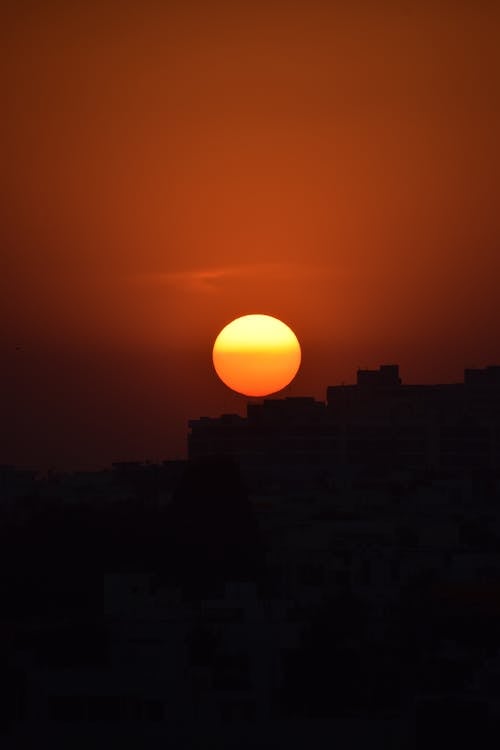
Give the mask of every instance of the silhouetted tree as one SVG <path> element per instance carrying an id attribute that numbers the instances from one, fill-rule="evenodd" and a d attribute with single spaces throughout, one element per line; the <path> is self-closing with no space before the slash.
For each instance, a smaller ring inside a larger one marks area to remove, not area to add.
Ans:
<path id="1" fill-rule="evenodd" d="M 232 459 L 221 456 L 194 460 L 189 462 L 184 476 L 168 510 L 165 544 L 169 547 L 170 576 L 177 580 L 185 589 L 203 591 L 222 585 L 226 581 L 256 580 L 262 568 L 263 560 L 263 550 L 256 519 L 237 465 Z"/>

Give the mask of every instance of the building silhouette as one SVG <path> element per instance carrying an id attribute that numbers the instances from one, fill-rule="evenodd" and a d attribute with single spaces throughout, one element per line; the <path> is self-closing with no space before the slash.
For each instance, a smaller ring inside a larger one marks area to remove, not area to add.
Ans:
<path id="1" fill-rule="evenodd" d="M 110 741 L 178 748 L 214 747 L 305 747 L 314 735 L 315 748 L 408 748 L 476 745 L 485 750 L 497 746 L 500 727 L 500 580 L 499 367 L 465 371 L 463 382 L 444 385 L 405 385 L 395 364 L 358 372 L 356 384 L 328 387 L 325 402 L 309 398 L 270 399 L 248 405 L 247 416 L 228 415 L 191 421 L 188 462 L 121 462 L 104 471 L 40 475 L 6 466 L 0 468 L 0 590 L 2 597 L 0 660 L 0 732 L 15 737 L 17 747 L 31 747 L 43 735 L 56 747 L 109 747 Z"/>
<path id="2" fill-rule="evenodd" d="M 419 473 L 433 471 L 464 474 L 496 471 L 500 465 L 500 366 L 477 370 L 465 369 L 463 382 L 437 385 L 406 385 L 400 378 L 398 365 L 383 365 L 377 370 L 358 370 L 356 385 L 328 386 L 325 403 L 309 398 L 266 399 L 260 404 L 248 404 L 246 417 L 230 414 L 215 418 L 203 418 L 189 421 L 188 452 L 190 458 L 219 454 L 231 454 L 239 460 L 245 476 L 253 481 L 269 482 L 332 481 L 346 475 L 385 477 L 394 472 Z"/>

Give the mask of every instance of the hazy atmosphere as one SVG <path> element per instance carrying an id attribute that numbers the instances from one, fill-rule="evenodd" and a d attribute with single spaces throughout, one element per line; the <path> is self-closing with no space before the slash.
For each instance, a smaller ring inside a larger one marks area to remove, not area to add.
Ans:
<path id="1" fill-rule="evenodd" d="M 187 418 L 245 410 L 246 399 L 228 391 L 213 371 L 210 351 L 218 331 L 236 316 L 257 312 L 277 316 L 293 328 L 302 346 L 302 370 L 283 395 L 311 395 L 324 400 L 326 385 L 354 381 L 356 369 L 396 361 L 406 382 L 461 381 L 463 368 L 498 363 L 500 242 L 499 194 L 500 68 L 498 45 L 499 12 L 492 3 L 347 5 L 332 3 L 258 3 L 32 4 L 8 3 L 0 29 L 0 64 L 2 92 L 0 212 L 2 356 L 0 406 L 5 432 L 2 461 L 37 466 L 99 466 L 118 460 L 184 457 Z"/>

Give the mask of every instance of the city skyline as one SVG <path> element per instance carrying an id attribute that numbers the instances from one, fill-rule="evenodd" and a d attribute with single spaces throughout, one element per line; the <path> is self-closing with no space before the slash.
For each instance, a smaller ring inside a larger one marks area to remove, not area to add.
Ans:
<path id="1" fill-rule="evenodd" d="M 494 427 L 498 409 L 498 389 L 500 385 L 500 365 L 489 365 L 483 368 L 464 368 L 461 380 L 448 383 L 409 383 L 401 376 L 399 364 L 381 364 L 375 369 L 358 368 L 354 381 L 325 385 L 322 399 L 309 395 L 290 394 L 290 386 L 277 393 L 262 397 L 250 398 L 232 392 L 230 401 L 225 402 L 234 409 L 219 414 L 191 416 L 184 425 L 184 450 L 175 455 L 146 456 L 142 455 L 115 456 L 108 462 L 45 465 L 27 461 L 15 462 L 1 461 L 0 466 L 32 470 L 38 472 L 107 471 L 113 466 L 166 464 L 184 461 L 204 454 L 225 453 L 241 458 L 239 453 L 240 437 L 239 428 L 247 421 L 253 421 L 258 413 L 268 414 L 271 445 L 273 440 L 272 428 L 280 425 L 281 417 L 285 428 L 294 411 L 310 420 L 308 430 L 324 430 L 322 411 L 330 424 L 360 420 L 368 424 L 376 414 L 374 429 L 384 431 L 389 424 L 399 422 L 407 429 L 413 422 L 418 424 L 417 430 L 429 421 L 439 427 L 438 413 L 459 422 L 462 416 L 490 424 Z M 337 462 L 333 452 L 324 455 L 330 470 L 335 473 Z M 214 447 L 207 451 L 196 447 L 199 435 L 201 439 L 200 447 L 215 436 Z M 219 445 L 217 436 L 218 424 L 226 436 Z M 231 425 L 236 425 L 236 431 L 231 436 Z M 395 444 L 389 451 L 397 453 Z M 376 434 L 369 439 L 377 442 Z M 383 410 L 389 407 L 388 414 Z"/>

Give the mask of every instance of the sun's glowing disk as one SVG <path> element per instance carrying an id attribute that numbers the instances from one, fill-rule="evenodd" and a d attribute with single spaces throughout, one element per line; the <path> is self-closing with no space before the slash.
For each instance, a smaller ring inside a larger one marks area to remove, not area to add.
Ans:
<path id="1" fill-rule="evenodd" d="M 213 361 L 216 372 L 224 383 L 230 388 L 240 393 L 251 396 L 263 396 L 280 390 L 290 383 L 298 371 L 301 360 L 301 349 L 297 338 L 292 330 L 283 322 L 271 316 L 258 314 L 237 318 L 227 325 L 218 335 L 213 348 Z"/>

